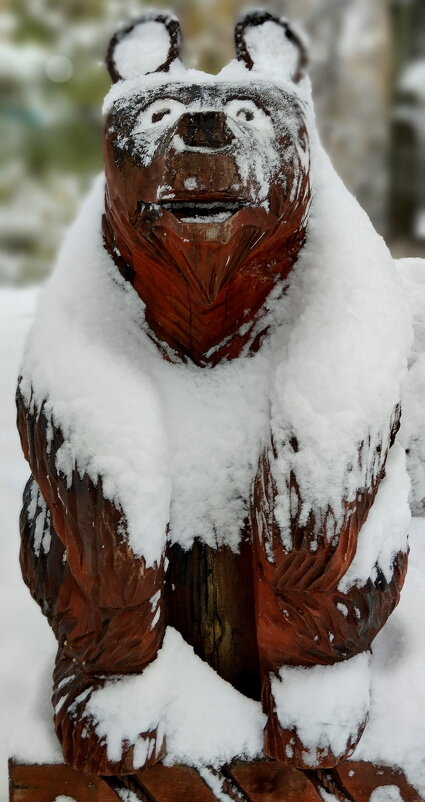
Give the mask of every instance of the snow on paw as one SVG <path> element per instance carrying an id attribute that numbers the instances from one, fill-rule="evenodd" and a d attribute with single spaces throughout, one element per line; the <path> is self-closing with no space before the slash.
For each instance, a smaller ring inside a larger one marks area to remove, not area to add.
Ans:
<path id="1" fill-rule="evenodd" d="M 275 677 L 271 675 L 270 682 L 264 689 L 263 703 L 268 720 L 265 730 L 265 753 L 270 757 L 288 762 L 304 770 L 332 767 L 351 756 L 362 734 L 367 721 L 370 702 L 370 675 L 369 670 L 370 654 L 365 652 L 343 662 L 325 666 L 318 665 L 310 668 L 283 666 Z"/>
<path id="2" fill-rule="evenodd" d="M 103 775 L 130 775 L 156 762 L 165 756 L 165 738 L 155 729 L 140 733 L 131 742 L 127 739 L 118 737 L 110 740 L 99 727 L 99 723 L 90 710 L 90 701 L 96 693 L 108 684 L 119 684 L 121 677 L 86 674 L 73 660 L 62 657 L 60 661 L 61 672 L 55 671 L 55 677 L 61 677 L 55 684 L 52 699 L 54 710 L 54 720 L 56 733 L 61 743 L 66 763 L 74 769 L 88 774 Z"/>

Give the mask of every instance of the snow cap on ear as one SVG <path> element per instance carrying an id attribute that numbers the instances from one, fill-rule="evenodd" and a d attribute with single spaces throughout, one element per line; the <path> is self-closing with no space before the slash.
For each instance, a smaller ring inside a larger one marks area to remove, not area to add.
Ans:
<path id="1" fill-rule="evenodd" d="M 241 17 L 236 26 L 235 33 L 236 54 L 239 61 L 243 61 L 248 69 L 268 73 L 272 67 L 273 72 L 280 72 L 282 79 L 288 79 L 295 83 L 299 83 L 305 75 L 308 62 L 307 49 L 300 35 L 293 29 L 285 18 L 276 16 L 266 10 L 250 10 Z"/>
<path id="2" fill-rule="evenodd" d="M 116 33 L 111 39 L 106 56 L 106 64 L 113 82 L 123 79 L 134 79 L 154 72 L 167 72 L 174 61 L 179 58 L 181 39 L 181 30 L 177 18 L 170 14 L 150 11 Z"/>

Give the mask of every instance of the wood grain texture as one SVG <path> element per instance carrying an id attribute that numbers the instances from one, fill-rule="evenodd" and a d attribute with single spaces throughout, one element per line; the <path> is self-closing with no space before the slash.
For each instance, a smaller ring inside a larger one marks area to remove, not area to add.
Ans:
<path id="1" fill-rule="evenodd" d="M 178 766 L 166 767 L 161 765 L 150 768 L 136 775 L 135 779 L 150 798 L 163 802 L 189 802 L 215 802 L 216 797 L 195 770 L 187 766 Z"/>
<path id="2" fill-rule="evenodd" d="M 27 765 L 9 761 L 9 774 L 10 802 L 55 802 L 56 798 L 62 795 L 68 796 L 76 802 L 119 802 L 119 797 L 102 778 L 83 774 L 65 765 Z"/>
<path id="3" fill-rule="evenodd" d="M 305 232 L 311 200 L 309 145 L 303 107 L 291 96 L 291 130 L 296 132 L 297 148 L 289 126 L 276 131 L 277 146 L 283 160 L 275 169 L 266 198 L 259 199 L 251 178 L 241 178 L 234 146 L 235 138 L 220 110 L 215 113 L 216 125 L 211 124 L 212 113 L 197 114 L 196 147 L 192 146 L 194 134 L 193 114 L 183 114 L 170 134 L 157 141 L 153 157 L 143 162 L 131 140 L 131 133 L 137 118 L 137 104 L 112 110 L 105 123 L 104 150 L 106 189 L 103 226 L 105 245 L 124 277 L 129 280 L 145 304 L 146 321 L 158 343 L 168 344 L 180 357 L 205 365 L 236 357 L 248 343 L 254 351 L 260 342 L 252 334 L 258 313 L 273 288 L 288 276 L 305 242 Z M 161 204 L 161 189 L 167 186 L 174 203 L 239 203 L 241 208 L 225 223 L 189 223 L 181 220 Z M 181 85 L 168 87 L 167 95 L 187 104 L 204 102 L 210 93 L 212 105 L 226 102 L 226 96 L 216 96 L 219 90 L 231 97 L 256 99 L 255 90 L 243 85 L 223 89 Z M 267 111 L 278 116 L 288 99 L 284 92 L 269 86 L 261 104 L 268 103 Z M 171 146 L 175 137 L 190 146 L 186 149 Z M 195 182 L 197 192 L 187 190 L 187 178 Z M 139 98 L 140 108 L 153 98 Z M 129 144 L 127 148 L 122 147 L 123 136 Z"/>
<path id="4" fill-rule="evenodd" d="M 321 798 L 314 786 L 303 772 L 289 765 L 277 762 L 255 761 L 251 763 L 235 763 L 230 769 L 230 775 L 237 783 L 240 788 L 251 802 L 320 802 Z"/>
<path id="5" fill-rule="evenodd" d="M 342 762 L 336 769 L 325 771 L 301 771 L 283 762 L 259 760 L 250 762 L 237 761 L 216 774 L 223 792 L 236 802 L 321 802 L 323 792 L 330 794 L 340 802 L 370 802 L 370 797 L 375 790 L 393 786 L 399 790 L 402 802 L 424 802 L 424 798 L 410 785 L 402 771 L 388 766 L 364 762 Z M 130 776 L 102 778 L 77 772 L 65 765 L 32 765 L 17 763 L 11 760 L 9 766 L 10 802 L 54 802 L 58 796 L 68 796 L 76 802 L 116 802 L 128 791 L 141 802 L 215 802 L 221 797 L 210 789 L 196 770 L 187 766 L 166 766 L 159 764 Z"/>
<path id="6" fill-rule="evenodd" d="M 177 543 L 168 550 L 169 566 L 167 573 L 167 600 L 168 622 L 177 629 L 200 657 L 208 662 L 218 674 L 229 682 L 242 693 L 254 699 L 261 699 L 260 667 L 258 654 L 254 604 L 251 543 L 247 533 L 242 538 L 239 553 L 235 553 L 228 547 L 222 546 L 216 550 L 196 540 L 190 551 L 184 551 Z"/>
<path id="7" fill-rule="evenodd" d="M 372 792 L 378 788 L 384 788 L 388 786 L 394 786 L 398 788 L 403 802 L 423 802 L 423 798 L 418 793 L 408 782 L 402 771 L 385 765 L 376 765 L 372 763 L 361 761 L 354 761 L 341 764 L 334 769 L 333 774 L 344 791 L 356 802 L 369 802 Z"/>

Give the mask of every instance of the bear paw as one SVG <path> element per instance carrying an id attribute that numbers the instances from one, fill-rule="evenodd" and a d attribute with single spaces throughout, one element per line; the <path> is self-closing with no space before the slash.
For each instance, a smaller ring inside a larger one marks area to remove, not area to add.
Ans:
<path id="1" fill-rule="evenodd" d="M 65 762 L 75 770 L 97 775 L 127 775 L 135 773 L 146 767 L 154 764 L 165 756 L 165 738 L 155 729 L 139 734 L 137 741 L 131 743 L 124 739 L 110 741 L 99 729 L 98 723 L 90 710 L 90 701 L 94 693 L 112 682 L 119 683 L 121 678 L 108 675 L 95 674 L 83 670 L 79 664 L 69 657 L 63 655 L 58 658 L 54 674 L 54 686 L 52 698 L 54 709 L 54 721 L 56 733 L 62 746 Z"/>

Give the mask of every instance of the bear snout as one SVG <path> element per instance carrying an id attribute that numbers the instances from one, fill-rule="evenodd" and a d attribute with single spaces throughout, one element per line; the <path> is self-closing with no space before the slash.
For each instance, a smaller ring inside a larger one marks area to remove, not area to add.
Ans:
<path id="1" fill-rule="evenodd" d="M 174 135 L 174 139 L 178 137 L 180 142 L 188 149 L 196 148 L 196 150 L 206 148 L 216 150 L 223 148 L 231 144 L 235 137 L 227 123 L 227 118 L 225 112 L 209 110 L 210 111 L 192 112 L 188 112 L 182 115 L 177 124 Z"/>

